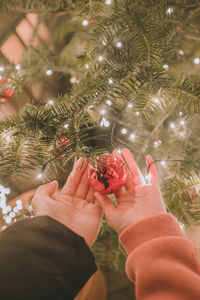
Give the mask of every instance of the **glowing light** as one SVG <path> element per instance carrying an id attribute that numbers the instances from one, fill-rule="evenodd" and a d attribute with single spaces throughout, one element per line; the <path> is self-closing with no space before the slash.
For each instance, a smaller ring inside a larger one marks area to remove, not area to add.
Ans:
<path id="1" fill-rule="evenodd" d="M 174 129 L 175 128 L 175 124 L 173 123 L 171 123 L 170 126 L 170 128 Z"/>
<path id="2" fill-rule="evenodd" d="M 169 68 L 169 67 L 166 63 L 164 66 L 163 64 L 163 69 L 168 70 Z"/>
<path id="3" fill-rule="evenodd" d="M 182 116 L 183 114 L 183 112 L 179 112 L 179 115 Z"/>
<path id="4" fill-rule="evenodd" d="M 0 66 L 0 72 L 3 72 L 4 71 L 4 67 Z"/>
<path id="5" fill-rule="evenodd" d="M 48 99 L 48 104 L 52 105 L 54 102 L 51 98 L 49 101 Z"/>
<path id="6" fill-rule="evenodd" d="M 184 132 L 180 132 L 180 136 L 183 137 L 185 136 Z"/>
<path id="7" fill-rule="evenodd" d="M 134 140 L 135 138 L 135 134 L 131 134 L 130 137 L 131 140 Z"/>
<path id="8" fill-rule="evenodd" d="M 102 62 L 104 58 L 102 57 L 104 56 L 99 56 L 98 59 L 99 62 Z"/>
<path id="9" fill-rule="evenodd" d="M 76 78 L 75 77 L 71 77 L 70 82 L 73 84 L 77 82 Z"/>
<path id="10" fill-rule="evenodd" d="M 105 3 L 107 5 L 111 5 L 111 0 L 106 0 Z"/>
<path id="11" fill-rule="evenodd" d="M 109 100 L 107 100 L 106 102 L 110 107 L 112 104 L 113 103 Z"/>
<path id="12" fill-rule="evenodd" d="M 65 124 L 64 127 L 66 130 L 69 126 L 69 124 Z"/>
<path id="13" fill-rule="evenodd" d="M 104 118 L 102 118 L 100 125 L 100 126 L 109 127 L 110 126 L 110 122 Z"/>
<path id="14" fill-rule="evenodd" d="M 116 46 L 119 48 L 123 47 L 122 46 L 122 43 L 121 42 L 117 42 Z"/>
<path id="15" fill-rule="evenodd" d="M 99 112 L 103 115 L 104 115 L 106 111 L 104 110 L 106 109 L 103 109 Z"/>
<path id="16" fill-rule="evenodd" d="M 128 108 L 132 108 L 133 106 L 133 104 L 132 103 L 128 103 Z"/>
<path id="17" fill-rule="evenodd" d="M 140 113 L 137 111 L 136 114 L 138 117 Z"/>
<path id="18" fill-rule="evenodd" d="M 160 99 L 158 98 L 154 98 L 154 102 L 157 103 L 161 102 L 160 101 Z"/>
<path id="19" fill-rule="evenodd" d="M 47 73 L 45 74 L 49 76 L 52 75 L 52 70 L 48 70 L 45 72 Z"/>
<path id="20" fill-rule="evenodd" d="M 88 25 L 88 21 L 87 20 L 83 20 L 82 24 L 83 26 L 87 26 Z"/>
<path id="21" fill-rule="evenodd" d="M 121 149 L 118 149 L 117 151 L 120 155 L 121 153 Z"/>
<path id="22" fill-rule="evenodd" d="M 88 69 L 89 69 L 89 64 L 85 64 L 85 68 Z"/>
<path id="23" fill-rule="evenodd" d="M 21 206 L 22 204 L 22 200 L 20 199 L 19 198 L 16 202 L 17 207 L 18 206 Z"/>
<path id="24" fill-rule="evenodd" d="M 199 64 L 200 63 L 200 59 L 198 58 L 196 58 L 193 60 L 194 64 Z"/>
<path id="25" fill-rule="evenodd" d="M 13 208 L 13 210 L 16 214 L 19 210 L 19 209 L 17 206 Z"/>
<path id="26" fill-rule="evenodd" d="M 37 176 L 38 179 L 41 179 L 43 176 L 40 172 Z"/>
<path id="27" fill-rule="evenodd" d="M 179 123 L 182 125 L 186 124 L 185 123 L 185 121 L 183 120 Z"/>
<path id="28" fill-rule="evenodd" d="M 18 66 L 17 64 L 15 68 L 17 69 L 15 70 L 20 70 L 21 68 L 22 67 L 18 64 Z"/>
<path id="29" fill-rule="evenodd" d="M 180 49 L 178 53 L 181 55 L 184 55 L 184 52 L 181 50 Z"/>
<path id="30" fill-rule="evenodd" d="M 7 224 L 10 224 L 12 220 L 10 216 L 6 216 L 5 221 Z"/>
<path id="31" fill-rule="evenodd" d="M 127 133 L 127 129 L 125 128 L 124 128 L 121 130 L 122 134 L 126 134 Z"/>
<path id="32" fill-rule="evenodd" d="M 16 215 L 13 211 L 9 213 L 9 216 L 12 218 L 14 218 Z"/>
<path id="33" fill-rule="evenodd" d="M 7 135 L 9 136 L 5 136 L 7 137 L 5 138 L 7 142 L 10 142 L 11 138 L 11 136 Z"/>
<path id="34" fill-rule="evenodd" d="M 87 108 L 92 109 L 93 107 L 93 105 L 91 105 Z"/>
<path id="35" fill-rule="evenodd" d="M 154 142 L 154 147 L 156 148 L 160 146 L 162 142 L 160 141 L 162 140 L 159 140 Z"/>
<path id="36" fill-rule="evenodd" d="M 113 82 L 114 81 L 110 78 L 108 81 L 109 84 L 112 84 Z"/>
<path id="37" fill-rule="evenodd" d="M 173 11 L 173 8 L 168 8 L 167 13 L 167 14 L 171 15 Z"/>
<path id="38" fill-rule="evenodd" d="M 161 165 L 164 166 L 166 165 L 166 162 L 165 161 L 161 161 Z"/>
<path id="39" fill-rule="evenodd" d="M 106 44 L 106 41 L 102 40 L 102 45 L 105 46 L 106 46 L 107 42 Z"/>

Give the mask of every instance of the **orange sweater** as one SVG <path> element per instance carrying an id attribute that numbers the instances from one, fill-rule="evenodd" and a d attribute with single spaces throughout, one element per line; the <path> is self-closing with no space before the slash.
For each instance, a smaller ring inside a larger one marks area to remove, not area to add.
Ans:
<path id="1" fill-rule="evenodd" d="M 126 269 L 127 275 L 131 281 L 135 281 L 136 287 L 136 300 L 200 300 L 200 265 L 198 259 L 196 250 L 193 244 L 185 238 L 176 219 L 171 214 L 163 214 L 147 218 L 129 226 L 120 235 L 120 241 L 128 254 L 128 258 L 126 264 Z"/>

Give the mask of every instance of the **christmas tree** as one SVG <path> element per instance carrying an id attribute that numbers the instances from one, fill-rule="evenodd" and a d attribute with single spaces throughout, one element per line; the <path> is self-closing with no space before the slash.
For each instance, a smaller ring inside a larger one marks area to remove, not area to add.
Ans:
<path id="1" fill-rule="evenodd" d="M 131 150 L 144 175 L 148 177 L 148 170 L 144 163 L 144 156 L 150 152 L 157 166 L 162 192 L 168 211 L 172 212 L 186 228 L 192 225 L 198 225 L 200 221 L 199 175 L 200 163 L 199 137 L 200 89 L 199 77 L 200 63 L 199 25 L 200 19 L 200 0 L 179 0 L 175 1 L 155 0 L 100 0 L 96 1 L 82 0 L 32 1 L 28 0 L 22 1 L 2 0 L 0 4 L 0 12 L 15 19 L 15 29 L 22 22 L 27 22 L 32 28 L 30 41 L 24 44 L 19 63 L 8 56 L 2 45 L 1 52 L 0 110 L 9 101 L 22 101 L 20 113 L 4 119 L 0 123 L 0 169 L 1 179 L 7 186 L 12 176 L 24 176 L 31 179 L 32 170 L 37 170 L 39 177 L 45 182 L 58 178 L 62 185 L 69 172 L 74 158 L 81 155 L 91 163 L 101 154 L 126 147 Z M 99 237 L 93 248 L 99 264 L 105 264 L 117 268 L 124 268 L 125 254 L 118 241 L 118 237 L 104 220 Z M 42 92 L 39 97 L 35 97 L 33 92 L 38 84 Z M 45 39 L 41 32 L 45 27 L 49 34 Z M 19 210 L 18 217 L 32 213 Z M 4 207 L 5 221 L 10 212 Z"/>

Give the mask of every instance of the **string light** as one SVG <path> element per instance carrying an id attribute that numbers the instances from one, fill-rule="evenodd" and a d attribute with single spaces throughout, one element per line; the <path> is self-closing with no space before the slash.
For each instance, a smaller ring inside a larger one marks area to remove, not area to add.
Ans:
<path id="1" fill-rule="evenodd" d="M 0 72 L 3 72 L 4 71 L 4 67 L 0 66 Z"/>
<path id="2" fill-rule="evenodd" d="M 173 9 L 172 8 L 168 8 L 167 13 L 167 14 L 171 15 L 173 11 Z"/>
<path id="3" fill-rule="evenodd" d="M 112 84 L 113 82 L 114 81 L 110 78 L 108 81 L 109 84 Z"/>
<path id="4" fill-rule="evenodd" d="M 15 70 L 20 70 L 21 68 L 22 67 L 18 64 L 18 66 L 17 64 L 15 68 L 17 69 Z"/>
<path id="5" fill-rule="evenodd" d="M 170 126 L 170 128 L 174 129 L 175 127 L 175 123 L 171 123 Z"/>
<path id="6" fill-rule="evenodd" d="M 140 114 L 137 110 L 136 115 L 138 116 Z"/>
<path id="7" fill-rule="evenodd" d="M 183 114 L 183 112 L 179 112 L 179 115 L 182 116 Z"/>
<path id="8" fill-rule="evenodd" d="M 104 115 L 106 111 L 104 110 L 106 109 L 103 109 L 99 112 L 103 115 Z"/>
<path id="9" fill-rule="evenodd" d="M 71 77 L 70 82 L 73 84 L 77 82 L 76 78 L 75 77 Z"/>
<path id="10" fill-rule="evenodd" d="M 166 162 L 165 161 L 161 161 L 161 165 L 164 166 L 166 166 Z"/>
<path id="11" fill-rule="evenodd" d="M 133 106 L 133 104 L 132 103 L 128 103 L 128 108 L 132 108 Z"/>
<path id="12" fill-rule="evenodd" d="M 48 75 L 48 76 L 52 75 L 52 69 L 51 71 L 50 69 L 46 71 L 46 75 Z"/>
<path id="13" fill-rule="evenodd" d="M 180 136 L 183 137 L 185 136 L 184 132 L 180 132 Z"/>
<path id="14" fill-rule="evenodd" d="M 93 105 L 91 105 L 87 108 L 92 109 L 93 107 Z"/>
<path id="15" fill-rule="evenodd" d="M 127 129 L 125 128 L 124 128 L 121 130 L 122 134 L 126 134 L 127 133 Z"/>
<path id="16" fill-rule="evenodd" d="M 131 140 L 134 140 L 135 138 L 135 134 L 131 134 L 130 137 Z"/>
<path id="17" fill-rule="evenodd" d="M 99 56 L 98 59 L 99 62 L 102 62 L 104 58 L 102 57 L 104 56 Z"/>
<path id="18" fill-rule="evenodd" d="M 104 118 L 102 118 L 100 125 L 100 126 L 109 127 L 110 126 L 110 122 Z"/>
<path id="19" fill-rule="evenodd" d="M 82 24 L 83 26 L 87 26 L 88 25 L 88 21 L 87 20 L 83 20 Z"/>
<path id="20" fill-rule="evenodd" d="M 121 153 L 121 149 L 118 149 L 117 151 L 120 155 Z"/>
<path id="21" fill-rule="evenodd" d="M 40 173 L 37 175 L 38 180 L 39 179 L 41 179 L 43 175 Z"/>
<path id="22" fill-rule="evenodd" d="M 122 46 L 122 43 L 121 42 L 117 42 L 116 46 L 119 48 L 123 47 Z"/>
<path id="23" fill-rule="evenodd" d="M 193 60 L 194 64 L 199 64 L 200 63 L 200 59 L 198 58 L 196 58 Z"/>
<path id="24" fill-rule="evenodd" d="M 185 123 L 185 121 L 183 120 L 179 123 L 182 125 L 186 124 Z"/>
<path id="25" fill-rule="evenodd" d="M 154 102 L 157 103 L 161 102 L 160 101 L 160 99 L 158 98 L 154 98 Z"/>
<path id="26" fill-rule="evenodd" d="M 112 104 L 113 103 L 109 100 L 107 100 L 106 102 L 110 107 Z"/>
<path id="27" fill-rule="evenodd" d="M 85 64 L 85 68 L 88 69 L 89 69 L 89 64 L 87 64 L 89 63 Z"/>
<path id="28" fill-rule="evenodd" d="M 111 5 L 111 0 L 106 0 L 105 3 L 107 5 Z"/>
<path id="29" fill-rule="evenodd" d="M 160 146 L 162 142 L 160 141 L 162 140 L 159 140 L 154 142 L 154 147 L 156 148 Z"/>
<path id="30" fill-rule="evenodd" d="M 66 130 L 69 126 L 69 124 L 65 124 L 64 127 Z"/>
<path id="31" fill-rule="evenodd" d="M 51 98 L 49 101 L 48 99 L 48 104 L 52 105 L 54 102 Z"/>
<path id="32" fill-rule="evenodd" d="M 10 142 L 11 138 L 11 136 L 7 135 L 9 136 L 5 136 L 7 137 L 5 138 L 7 142 Z"/>
<path id="33" fill-rule="evenodd" d="M 163 69 L 168 70 L 169 68 L 169 67 L 166 63 L 163 67 Z"/>
<path id="34" fill-rule="evenodd" d="M 184 55 L 184 52 L 181 50 L 180 49 L 178 53 L 181 55 Z"/>

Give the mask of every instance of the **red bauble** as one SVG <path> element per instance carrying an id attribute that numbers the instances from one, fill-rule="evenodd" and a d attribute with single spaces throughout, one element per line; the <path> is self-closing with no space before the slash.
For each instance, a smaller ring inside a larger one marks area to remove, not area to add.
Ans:
<path id="1" fill-rule="evenodd" d="M 6 88 L 0 92 L 0 102 L 5 103 L 3 102 L 8 102 L 11 98 L 12 100 L 12 98 L 14 94 L 14 90 L 8 89 L 10 88 Z M 10 82 L 10 79 L 9 78 L 5 78 L 1 80 L 0 81 L 0 86 L 3 85 L 7 85 L 5 84 Z"/>
<path id="2" fill-rule="evenodd" d="M 103 194 L 108 194 L 113 193 L 119 191 L 120 188 L 123 187 L 126 181 L 128 173 L 127 169 L 124 163 L 120 157 L 114 155 L 108 154 L 99 157 L 96 162 L 97 162 L 96 167 L 96 171 L 93 167 L 89 167 L 88 172 L 88 178 L 90 183 L 94 188 L 97 191 Z"/>

